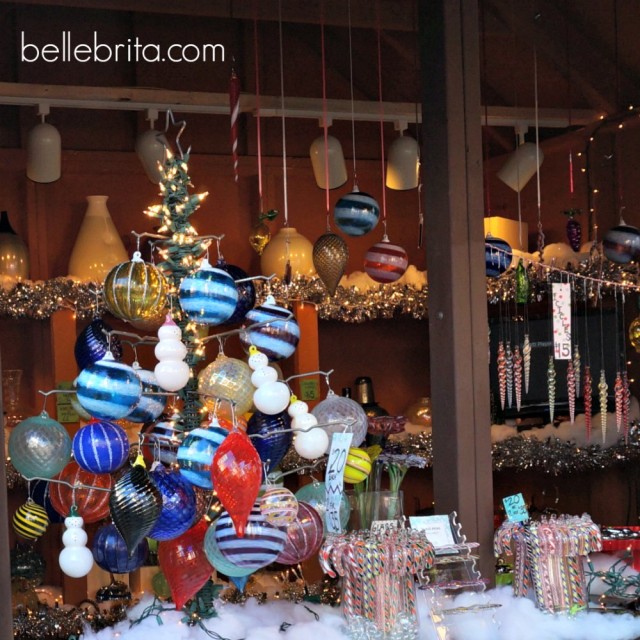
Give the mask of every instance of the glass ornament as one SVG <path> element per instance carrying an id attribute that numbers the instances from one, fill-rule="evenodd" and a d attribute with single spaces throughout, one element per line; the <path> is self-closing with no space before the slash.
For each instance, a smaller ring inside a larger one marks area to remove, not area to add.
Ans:
<path id="1" fill-rule="evenodd" d="M 628 332 L 630 344 L 631 344 L 637 353 L 640 353 L 640 314 L 630 323 Z"/>
<path id="2" fill-rule="evenodd" d="M 262 462 L 254 446 L 246 434 L 238 430 L 234 430 L 226 438 L 216 451 L 211 468 L 212 481 L 220 501 L 227 511 L 234 524 L 236 533 L 240 537 L 244 536 L 246 523 L 260 490 L 263 472 Z"/>
<path id="3" fill-rule="evenodd" d="M 326 514 L 327 503 L 326 488 L 326 483 L 314 481 L 300 488 L 295 494 L 295 496 L 299 502 L 304 502 L 308 504 L 316 510 L 322 519 L 326 529 L 327 525 Z M 346 529 L 351 509 L 347 495 L 343 492 L 340 505 L 339 517 L 342 529 Z"/>
<path id="4" fill-rule="evenodd" d="M 294 449 L 301 457 L 310 460 L 314 460 L 325 454 L 329 448 L 330 438 L 327 432 L 322 427 L 308 431 L 297 431 L 294 441 Z M 301 419 L 295 418 L 294 422 Z"/>
<path id="5" fill-rule="evenodd" d="M 271 362 L 285 359 L 292 355 L 298 344 L 300 337 L 300 329 L 296 321 L 287 309 L 276 305 L 275 299 L 269 295 L 264 303 L 248 312 L 242 325 L 244 330 L 240 335 L 240 339 L 246 351 L 252 346 L 258 347 L 259 351 L 266 355 Z M 269 324 L 259 324 L 267 321 Z"/>
<path id="6" fill-rule="evenodd" d="M 513 255 L 511 247 L 504 239 L 493 237 L 490 233 L 485 236 L 485 259 L 486 275 L 489 277 L 498 277 L 510 267 Z"/>
<path id="7" fill-rule="evenodd" d="M 326 398 L 313 408 L 311 412 L 316 418 L 319 424 L 328 425 L 324 428 L 330 436 L 337 432 L 344 432 L 353 433 L 352 445 L 358 447 L 365 439 L 368 426 L 368 419 L 366 413 L 358 403 L 347 397 L 337 396 L 331 389 Z"/>
<path id="8" fill-rule="evenodd" d="M 267 225 L 264 222 L 260 221 L 252 227 L 249 237 L 249 242 L 251 246 L 258 255 L 261 256 L 265 248 L 271 239 L 271 234 Z"/>
<path id="9" fill-rule="evenodd" d="M 379 220 L 380 214 L 380 209 L 376 200 L 368 194 L 360 191 L 356 186 L 353 191 L 341 197 L 337 202 L 334 209 L 334 220 L 338 228 L 347 235 L 354 237 L 365 235 L 375 228 Z"/>
<path id="10" fill-rule="evenodd" d="M 314 244 L 313 251 L 313 262 L 318 275 L 325 286 L 330 296 L 334 295 L 338 285 L 345 271 L 349 256 L 348 248 L 344 240 L 339 236 L 333 233 L 327 232 L 318 238 Z"/>
<path id="11" fill-rule="evenodd" d="M 313 414 L 309 413 L 304 413 L 293 418 L 292 423 L 292 429 L 295 431 L 309 432 L 312 428 L 318 424 L 317 418 Z"/>
<path id="12" fill-rule="evenodd" d="M 157 363 L 154 369 L 154 373 L 162 389 L 172 392 L 180 390 L 186 386 L 191 376 L 191 371 L 188 364 L 184 361 L 170 360 L 167 360 Z"/>
<path id="13" fill-rule="evenodd" d="M 138 403 L 131 413 L 126 416 L 126 420 L 137 423 L 148 423 L 158 419 L 162 414 L 166 406 L 167 400 L 166 395 L 160 395 L 163 391 L 158 382 L 154 372 L 140 368 L 138 363 L 134 362 L 132 367 L 140 379 L 142 386 L 142 393 Z"/>
<path id="14" fill-rule="evenodd" d="M 8 447 L 8 451 L 13 465 L 18 472 L 26 478 L 36 477 L 51 478 L 60 472 L 70 459 L 71 451 L 71 439 L 63 425 L 49 417 L 44 410 L 39 416 L 30 417 L 17 424 L 11 432 Z"/>
<path id="15" fill-rule="evenodd" d="M 225 324 L 233 324 L 241 322 L 245 317 L 247 312 L 255 306 L 256 296 L 255 287 L 252 281 L 238 282 L 238 280 L 243 280 L 248 278 L 248 274 L 242 269 L 234 265 L 228 264 L 223 260 L 219 260 L 215 267 L 228 273 L 234 280 L 238 295 L 238 299 L 233 313 L 225 322 Z"/>
<path id="16" fill-rule="evenodd" d="M 350 447 L 344 469 L 344 483 L 357 484 L 365 480 L 371 472 L 372 466 L 372 462 L 370 456 L 365 450 L 354 447 Z"/>
<path id="17" fill-rule="evenodd" d="M 267 382 L 256 389 L 253 395 L 253 403 L 257 410 L 265 414 L 274 415 L 285 411 L 289 403 L 291 394 L 288 386 L 283 382 L 275 381 L 277 382 Z"/>
<path id="18" fill-rule="evenodd" d="M 84 521 L 81 516 L 77 515 L 76 509 L 72 507 L 71 514 L 65 520 L 65 525 L 66 529 L 62 537 L 62 542 L 64 547 L 60 553 L 58 559 L 61 570 L 69 577 L 78 578 L 86 576 L 92 569 L 94 562 L 93 554 L 86 546 L 88 537 L 83 528 Z"/>
<path id="19" fill-rule="evenodd" d="M 260 262 L 262 275 L 269 276 L 275 274 L 278 278 L 283 279 L 288 275 L 292 277 L 297 275 L 312 276 L 316 274 L 312 258 L 313 244 L 293 227 L 282 227 L 263 249 Z"/>
<path id="20" fill-rule="evenodd" d="M 211 523 L 205 535 L 204 546 L 205 553 L 209 562 L 218 572 L 230 577 L 247 577 L 256 571 L 252 568 L 242 567 L 235 564 L 228 559 L 219 549 L 216 538 L 216 523 Z"/>
<path id="21" fill-rule="evenodd" d="M 215 411 L 217 401 L 224 400 L 234 404 L 236 414 L 243 414 L 250 410 L 253 403 L 253 394 L 255 390 L 251 382 L 251 371 L 248 365 L 243 361 L 220 353 L 215 360 L 204 368 L 198 376 L 198 391 L 205 406 L 211 412 Z"/>
<path id="22" fill-rule="evenodd" d="M 78 400 L 82 407 L 94 417 L 110 420 L 124 418 L 133 410 L 140 400 L 142 389 L 142 383 L 135 371 L 130 366 L 115 361 L 112 354 L 108 352 L 103 359 L 99 360 L 82 371 L 75 380 L 76 391 Z"/>
<path id="23" fill-rule="evenodd" d="M 403 276 L 408 266 L 408 256 L 405 250 L 401 247 L 390 242 L 386 234 L 385 234 L 382 241 L 371 246 L 365 254 L 364 263 L 364 270 L 370 278 L 379 283 L 386 284 L 394 282 Z"/>
<path id="24" fill-rule="evenodd" d="M 322 543 L 324 535 L 323 521 L 319 513 L 310 505 L 304 502 L 299 502 L 299 508 L 296 518 L 286 529 L 286 540 L 283 548 L 275 561 L 289 566 L 301 563 L 309 559 L 317 553 Z"/>
<path id="25" fill-rule="evenodd" d="M 159 312 L 166 307 L 168 286 L 164 276 L 156 266 L 142 260 L 140 252 L 136 250 L 131 261 L 119 264 L 112 269 L 106 277 L 103 288 L 105 301 L 108 310 L 115 316 L 127 322 L 150 319 L 157 317 Z"/>
<path id="26" fill-rule="evenodd" d="M 11 225 L 6 211 L 2 211 L 0 215 L 0 275 L 10 276 L 20 280 L 29 278 L 29 259 L 28 250 L 22 239 L 16 234 Z"/>
<path id="27" fill-rule="evenodd" d="M 43 480 L 31 481 L 30 489 L 31 487 L 30 493 L 32 500 L 37 504 L 44 508 L 51 523 L 59 524 L 63 522 L 64 517 L 57 512 L 51 503 L 50 494 L 50 482 Z"/>
<path id="28" fill-rule="evenodd" d="M 217 546 L 226 559 L 235 565 L 247 569 L 257 570 L 270 564 L 278 557 L 284 546 L 286 539 L 286 531 L 270 524 L 262 514 L 258 503 L 256 502 L 250 511 L 243 537 L 236 533 L 233 521 L 228 513 L 222 515 L 215 524 L 215 535 Z"/>
<path id="29" fill-rule="evenodd" d="M 189 381 L 191 377 L 191 371 L 189 366 L 184 360 L 187 354 L 187 347 L 181 342 L 182 330 L 177 326 L 169 311 L 164 322 L 157 331 L 159 340 L 154 350 L 156 357 L 159 361 L 154 370 L 154 374 L 160 387 L 167 391 L 177 391 L 183 388 Z"/>
<path id="30" fill-rule="evenodd" d="M 228 320 L 234 314 L 238 299 L 238 292 L 233 277 L 224 270 L 212 267 L 205 257 L 201 262 L 199 269 L 181 280 L 179 288 L 179 299 L 181 308 L 191 320 L 198 323 L 208 325 L 218 325 Z"/>
<path id="31" fill-rule="evenodd" d="M 269 487 L 258 500 L 261 513 L 269 524 L 278 527 L 287 526 L 295 521 L 298 511 L 298 500 L 290 490 L 284 487 Z"/>
<path id="32" fill-rule="evenodd" d="M 66 517 L 75 503 L 78 513 L 82 516 L 85 523 L 93 523 L 106 518 L 109 514 L 109 490 L 112 486 L 113 480 L 112 476 L 107 474 L 96 474 L 83 470 L 76 461 L 71 461 L 55 478 L 69 484 L 51 483 L 49 489 L 49 493 L 52 506 L 61 516 Z M 76 489 L 71 489 L 75 485 Z"/>
<path id="33" fill-rule="evenodd" d="M 35 503 L 32 499 L 28 499 L 28 501 L 19 507 L 14 514 L 12 521 L 14 531 L 20 536 L 29 540 L 35 540 L 45 533 L 49 525 L 49 519 L 45 509 L 39 505 Z"/>
<path id="34" fill-rule="evenodd" d="M 169 540 L 183 534 L 194 524 L 197 505 L 195 491 L 189 482 L 177 471 L 170 471 L 158 464 L 150 473 L 151 478 L 161 493 L 162 499 L 162 506 L 160 514 L 148 536 L 159 541 Z"/>
<path id="35" fill-rule="evenodd" d="M 226 430 L 218 427 L 205 428 L 197 428 L 187 433 L 177 452 L 177 463 L 183 477 L 191 484 L 208 490 L 213 489 L 211 474 L 211 468 L 214 456 L 219 447 L 230 433 Z"/>
<path id="36" fill-rule="evenodd" d="M 130 554 L 133 554 L 137 546 L 150 532 L 159 516 L 162 508 L 162 496 L 147 472 L 141 454 L 135 463 L 117 480 L 109 497 L 109 509 L 114 524 L 125 541 Z"/>
<path id="37" fill-rule="evenodd" d="M 275 382 L 278 380 L 278 373 L 273 367 L 265 366 L 255 370 L 251 376 L 251 381 L 254 387 L 259 387 L 265 384 Z"/>
<path id="38" fill-rule="evenodd" d="M 133 554 L 130 555 L 124 540 L 113 524 L 107 524 L 98 529 L 93 539 L 92 550 L 95 562 L 102 569 L 111 573 L 118 574 L 130 573 L 143 565 L 147 558 L 149 550 L 146 538 L 142 539 L 135 548 Z"/>
<path id="39" fill-rule="evenodd" d="M 143 438 L 142 446 L 140 448 L 144 456 L 146 462 L 150 464 L 156 460 L 168 465 L 175 463 L 177 459 L 177 451 L 183 436 L 182 431 L 181 418 L 180 414 L 176 413 L 171 416 L 164 415 L 156 422 L 144 426 L 141 431 Z"/>
<path id="40" fill-rule="evenodd" d="M 250 438 L 262 461 L 267 467 L 267 473 L 271 472 L 283 459 L 291 444 L 293 435 L 290 429 L 292 420 L 286 411 L 271 416 L 256 410 L 249 420 L 247 426 L 247 436 L 256 435 L 260 437 Z"/>
<path id="41" fill-rule="evenodd" d="M 166 600 L 171 597 L 171 590 L 169 585 L 162 571 L 158 571 L 152 578 L 151 582 L 153 591 L 156 596 L 161 599 Z"/>
<path id="42" fill-rule="evenodd" d="M 516 303 L 525 304 L 529 302 L 529 281 L 528 274 L 522 259 L 519 259 L 516 269 Z"/>
<path id="43" fill-rule="evenodd" d="M 128 458 L 129 450 L 129 442 L 126 432 L 119 425 L 106 421 L 99 421 L 94 419 L 75 433 L 72 444 L 74 458 L 83 469 L 96 474 L 105 473 L 110 473 L 120 468 Z"/>
<path id="44" fill-rule="evenodd" d="M 111 327 L 100 318 L 94 318 L 83 330 L 77 337 L 74 348 L 74 355 L 79 369 L 81 370 L 102 359 L 106 354 L 110 350 L 115 360 L 118 361 L 122 358 L 122 345 L 118 336 L 114 335 L 109 337 L 107 333 L 112 331 Z"/>
<path id="45" fill-rule="evenodd" d="M 640 257 L 640 229 L 630 225 L 626 225 L 622 219 L 621 224 L 609 230 L 604 236 L 602 243 L 604 255 L 613 262 L 620 264 L 627 264 L 631 262 L 636 262 Z"/>
<path id="46" fill-rule="evenodd" d="M 158 546 L 158 555 L 159 565 L 170 587 L 172 598 L 178 611 L 182 609 L 188 600 L 192 598 L 204 585 L 212 574 L 212 567 L 207 560 L 204 549 L 204 540 L 209 524 L 203 520 L 174 540 L 160 542 Z"/>
<path id="47" fill-rule="evenodd" d="M 411 425 L 418 426 L 422 429 L 427 429 L 432 427 L 431 402 L 429 397 L 421 397 L 415 402 L 408 406 L 403 413 L 403 414 Z"/>

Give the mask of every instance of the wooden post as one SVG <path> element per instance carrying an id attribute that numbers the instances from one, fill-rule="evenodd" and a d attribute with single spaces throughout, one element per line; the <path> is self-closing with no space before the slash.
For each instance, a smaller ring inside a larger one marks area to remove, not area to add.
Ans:
<path id="1" fill-rule="evenodd" d="M 319 370 L 320 366 L 319 349 L 318 319 L 317 310 L 314 304 L 302 302 L 294 302 L 293 311 L 299 326 L 301 335 L 300 341 L 293 355 L 295 374 Z M 305 401 L 311 409 L 319 402 L 322 396 L 318 375 L 295 379 L 292 385 L 298 398 Z"/>
<path id="2" fill-rule="evenodd" d="M 492 542 L 493 508 L 490 426 L 490 407 L 487 353 L 487 304 L 484 259 L 483 204 L 478 14 L 477 0 L 430 0 L 421 4 L 420 18 L 423 90 L 423 142 L 422 159 L 425 178 L 426 242 L 429 285 L 429 322 L 431 389 L 433 406 L 434 482 L 435 509 L 439 513 L 458 512 L 465 535 L 481 544 L 481 570 L 484 578 L 494 581 Z"/>

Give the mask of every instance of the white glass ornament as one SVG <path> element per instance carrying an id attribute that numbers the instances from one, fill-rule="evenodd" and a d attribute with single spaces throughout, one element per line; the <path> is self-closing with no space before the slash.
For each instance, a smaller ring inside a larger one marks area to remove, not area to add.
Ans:
<path id="1" fill-rule="evenodd" d="M 65 530 L 62 536 L 62 542 L 64 546 L 86 546 L 88 539 L 87 533 L 81 528 L 69 528 Z"/>
<path id="2" fill-rule="evenodd" d="M 182 361 L 171 361 L 166 360 L 158 363 L 154 369 L 154 373 L 159 385 L 167 391 L 174 392 L 183 388 L 189 380 L 190 376 L 190 369 L 186 362 Z"/>
<path id="3" fill-rule="evenodd" d="M 154 349 L 154 354 L 159 361 L 172 360 L 184 360 L 187 354 L 187 347 L 178 339 L 161 339 L 156 345 Z"/>
<path id="4" fill-rule="evenodd" d="M 253 373 L 251 377 L 251 381 L 254 387 L 259 387 L 264 384 L 278 381 L 278 372 L 272 367 L 267 366 L 256 369 Z"/>
<path id="5" fill-rule="evenodd" d="M 267 355 L 258 351 L 255 347 L 250 349 L 250 355 L 248 359 L 248 364 L 250 368 L 254 371 L 269 365 L 269 361 Z"/>
<path id="6" fill-rule="evenodd" d="M 288 413 L 290 417 L 294 418 L 294 419 L 298 417 L 308 413 L 309 409 L 308 404 L 303 401 L 299 400 L 294 400 L 291 404 L 288 409 Z"/>
<path id="7" fill-rule="evenodd" d="M 264 414 L 273 415 L 283 412 L 288 406 L 290 399 L 290 391 L 286 384 L 282 382 L 269 382 L 256 389 L 253 398 L 254 404 L 257 409 Z"/>
<path id="8" fill-rule="evenodd" d="M 64 548 L 61 552 L 59 558 L 59 564 L 62 571 L 67 575 L 74 578 L 78 578 L 86 576 L 92 569 L 94 561 L 92 551 L 85 546 L 70 546 Z"/>
<path id="9" fill-rule="evenodd" d="M 295 431 L 306 431 L 312 427 L 316 426 L 318 422 L 317 418 L 313 414 L 309 413 L 305 413 L 294 417 L 291 424 L 291 428 Z"/>
<path id="10" fill-rule="evenodd" d="M 156 356 L 159 361 L 154 370 L 158 384 L 167 391 L 173 392 L 182 389 L 190 379 L 191 372 L 187 363 L 183 360 L 187 353 L 186 347 L 181 341 L 182 333 L 180 329 L 175 323 L 169 313 L 166 317 L 165 323 L 158 329 L 158 335 L 159 341 L 154 350 Z"/>
<path id="11" fill-rule="evenodd" d="M 307 432 L 301 432 L 297 433 L 294 442 L 294 447 L 297 453 L 302 457 L 309 460 L 313 460 L 318 458 L 326 452 L 329 446 L 329 437 L 325 430 L 317 428 Z"/>

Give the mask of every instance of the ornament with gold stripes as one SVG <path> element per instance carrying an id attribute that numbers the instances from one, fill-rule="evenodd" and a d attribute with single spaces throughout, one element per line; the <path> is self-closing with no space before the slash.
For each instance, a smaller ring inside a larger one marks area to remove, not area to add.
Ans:
<path id="1" fill-rule="evenodd" d="M 372 462 L 370 456 L 364 449 L 352 447 L 349 450 L 346 461 L 344 473 L 344 483 L 357 484 L 365 480 L 370 473 L 372 468 Z"/>
<path id="2" fill-rule="evenodd" d="M 49 519 L 45 509 L 30 498 L 27 502 L 19 507 L 14 514 L 12 523 L 15 532 L 24 538 L 32 540 L 37 539 L 45 533 L 49 524 Z"/>

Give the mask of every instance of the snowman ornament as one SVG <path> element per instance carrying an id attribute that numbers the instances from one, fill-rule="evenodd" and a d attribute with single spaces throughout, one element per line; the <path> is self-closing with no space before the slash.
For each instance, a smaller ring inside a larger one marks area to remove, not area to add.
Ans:
<path id="1" fill-rule="evenodd" d="M 92 552 L 86 545 L 88 538 L 87 534 L 83 528 L 84 521 L 78 513 L 76 506 L 72 506 L 69 516 L 64 519 L 65 531 L 62 537 L 63 548 L 59 556 L 59 564 L 62 571 L 67 575 L 74 578 L 78 578 L 86 576 L 91 571 L 94 561 Z"/>
<path id="2" fill-rule="evenodd" d="M 249 349 L 248 365 L 253 371 L 251 382 L 256 388 L 253 397 L 254 405 L 262 414 L 275 415 L 284 411 L 289 404 L 291 396 L 288 386 L 283 382 L 277 380 L 278 374 L 274 368 L 269 366 L 268 357 L 252 345 Z"/>
<path id="3" fill-rule="evenodd" d="M 187 348 L 181 340 L 182 336 L 181 330 L 173 320 L 169 312 L 165 321 L 158 331 L 158 342 L 154 350 L 155 355 L 159 362 L 155 367 L 154 373 L 158 383 L 165 391 L 174 392 L 183 388 L 189 380 L 191 374 L 188 364 L 184 360 L 187 354 Z"/>

